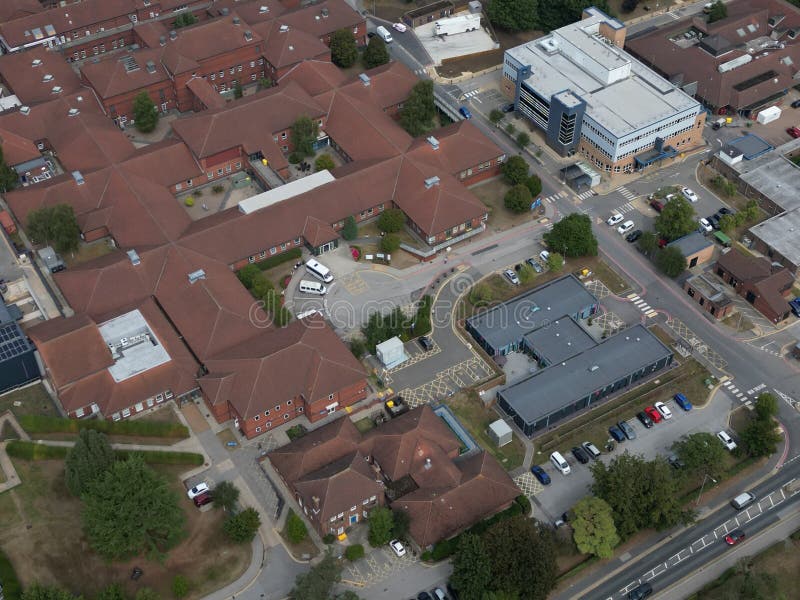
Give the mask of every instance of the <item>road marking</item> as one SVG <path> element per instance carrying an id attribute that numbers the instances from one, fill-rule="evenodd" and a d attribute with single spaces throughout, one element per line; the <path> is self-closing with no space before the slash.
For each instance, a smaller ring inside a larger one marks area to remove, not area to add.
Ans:
<path id="1" fill-rule="evenodd" d="M 624 198 L 628 200 L 632 200 L 636 197 L 635 193 L 629 190 L 624 186 L 621 186 L 613 190 L 620 193 Z"/>
<path id="2" fill-rule="evenodd" d="M 627 298 L 628 298 L 633 301 L 634 300 L 639 299 L 639 297 L 637 294 L 631 293 L 633 294 L 628 294 Z"/>
<path id="3" fill-rule="evenodd" d="M 582 193 L 577 196 L 579 200 L 584 200 L 596 194 L 594 192 L 590 190 Z"/>
<path id="4" fill-rule="evenodd" d="M 658 315 L 658 312 L 654 310 L 644 314 L 646 315 L 644 316 L 651 318 L 652 318 Z"/>

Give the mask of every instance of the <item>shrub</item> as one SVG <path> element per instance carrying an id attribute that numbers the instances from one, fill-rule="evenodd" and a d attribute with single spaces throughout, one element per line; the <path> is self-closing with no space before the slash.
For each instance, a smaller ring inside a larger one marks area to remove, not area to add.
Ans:
<path id="1" fill-rule="evenodd" d="M 530 501 L 527 496 L 521 494 L 514 500 L 520 507 L 522 511 L 522 514 L 526 516 L 530 514 L 532 506 Z"/>
<path id="2" fill-rule="evenodd" d="M 302 161 L 303 157 L 300 153 L 294 152 L 293 152 L 289 154 L 288 158 L 288 162 L 291 164 L 298 164 Z"/>
<path id="3" fill-rule="evenodd" d="M 301 517 L 300 517 L 290 509 L 287 518 L 285 531 L 288 539 L 291 543 L 295 544 L 299 543 L 308 537 L 308 532 L 305 524 Z"/>
<path id="4" fill-rule="evenodd" d="M 364 341 L 360 338 L 354 338 L 349 342 L 350 349 L 353 355 L 358 359 L 364 356 L 366 352 L 366 345 Z"/>
<path id="5" fill-rule="evenodd" d="M 195 203 L 193 196 L 189 196 L 185 198 L 184 202 L 185 206 L 189 207 L 193 207 Z"/>
<path id="6" fill-rule="evenodd" d="M 401 240 L 396 234 L 388 233 L 381 238 L 380 245 L 381 250 L 386 253 L 391 253 L 396 251 L 400 248 Z"/>
<path id="7" fill-rule="evenodd" d="M 2 583 L 2 590 L 5 600 L 20 600 L 22 593 L 22 588 L 11 563 L 5 554 L 0 549 L 0 583 Z"/>
<path id="8" fill-rule="evenodd" d="M 504 116 L 503 112 L 497 109 L 492 109 L 489 115 L 489 119 L 493 124 L 497 124 L 502 120 Z"/>
<path id="9" fill-rule="evenodd" d="M 316 158 L 315 163 L 315 170 L 318 171 L 326 170 L 330 170 L 335 168 L 335 164 L 333 160 L 329 154 L 322 154 Z"/>
<path id="10" fill-rule="evenodd" d="M 336 539 L 336 538 L 335 534 L 329 533 L 324 535 L 322 539 L 324 543 L 329 545 L 334 543 Z"/>
<path id="11" fill-rule="evenodd" d="M 179 600 L 185 597 L 189 593 L 191 586 L 190 581 L 184 576 L 179 574 L 174 577 L 172 585 L 172 591 L 175 598 Z"/>
<path id="12" fill-rule="evenodd" d="M 194 192 L 194 196 L 198 197 L 202 197 L 203 195 L 203 190 L 201 189 L 196 189 Z"/>
<path id="13" fill-rule="evenodd" d="M 430 333 L 432 329 L 431 320 L 432 297 L 430 295 L 426 295 L 421 299 L 414 318 L 414 322 L 412 334 L 415 338 Z"/>
<path id="14" fill-rule="evenodd" d="M 226 519 L 223 525 L 223 530 L 228 537 L 234 542 L 243 543 L 252 541 L 257 533 L 260 523 L 260 515 L 256 509 L 250 507 Z"/>
<path id="15" fill-rule="evenodd" d="M 220 184 L 216 184 L 211 187 L 213 193 L 216 194 L 222 193 L 224 190 L 224 185 Z"/>
<path id="16" fill-rule="evenodd" d="M 523 182 L 529 190 L 532 196 L 536 196 L 541 193 L 542 189 L 542 185 L 541 180 L 536 174 L 532 174 Z"/>
<path id="17" fill-rule="evenodd" d="M 306 428 L 302 424 L 298 424 L 289 428 L 286 432 L 289 439 L 293 441 L 293 440 L 298 439 L 304 436 L 307 432 Z"/>
<path id="18" fill-rule="evenodd" d="M 50 446 L 27 441 L 14 440 L 7 443 L 6 450 L 9 457 L 27 460 L 65 459 L 69 449 L 68 447 L 58 446 Z"/>
<path id="19" fill-rule="evenodd" d="M 524 148 L 530 144 L 530 136 L 525 132 L 520 132 L 516 137 L 515 141 L 520 148 Z"/>
<path id="20" fill-rule="evenodd" d="M 285 290 L 288 286 L 291 280 L 291 275 L 287 275 L 280 279 L 280 287 Z"/>
<path id="21" fill-rule="evenodd" d="M 141 455 L 145 463 L 150 464 L 200 465 L 204 464 L 204 458 L 202 454 L 183 452 L 157 451 L 158 450 L 144 451 L 138 450 L 134 451 L 126 450 L 115 450 L 115 455 L 118 460 L 123 460 L 130 455 L 135 454 Z"/>
<path id="22" fill-rule="evenodd" d="M 300 248 L 293 248 L 280 254 L 275 255 L 260 261 L 254 264 L 261 270 L 267 270 L 286 262 L 296 260 L 302 258 L 302 252 Z"/>
<path id="23" fill-rule="evenodd" d="M 355 545 L 348 546 L 345 551 L 345 558 L 352 562 L 364 557 L 365 555 L 365 551 L 363 545 L 359 544 L 353 544 Z"/>
<path id="24" fill-rule="evenodd" d="M 354 217 L 351 215 L 346 218 L 343 227 L 341 231 L 341 235 L 345 240 L 350 241 L 356 238 L 358 234 L 358 229 Z"/>
<path id="25" fill-rule="evenodd" d="M 189 438 L 188 428 L 180 423 L 134 420 L 111 421 L 98 419 L 84 420 L 66 419 L 58 417 L 39 415 L 21 415 L 18 420 L 23 429 L 30 433 L 78 433 L 83 429 L 92 429 L 110 435 L 125 435 L 145 437 L 184 438 Z"/>
<path id="26" fill-rule="evenodd" d="M 405 214 L 399 209 L 387 209 L 380 215 L 376 223 L 378 228 L 385 233 L 396 233 L 402 230 L 405 220 Z"/>

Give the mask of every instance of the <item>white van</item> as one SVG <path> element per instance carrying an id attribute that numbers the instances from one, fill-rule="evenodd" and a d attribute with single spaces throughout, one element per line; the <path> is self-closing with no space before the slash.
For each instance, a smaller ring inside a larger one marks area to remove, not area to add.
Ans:
<path id="1" fill-rule="evenodd" d="M 736 510 L 741 510 L 749 505 L 756 500 L 756 496 L 752 493 L 746 492 L 739 495 L 731 500 L 731 504 Z"/>
<path id="2" fill-rule="evenodd" d="M 301 280 L 299 284 L 298 289 L 301 293 L 318 295 L 322 295 L 326 294 L 327 290 L 326 286 L 321 283 L 314 281 L 305 280 Z"/>
<path id="3" fill-rule="evenodd" d="M 325 283 L 329 283 L 333 281 L 333 276 L 329 269 L 314 259 L 313 258 L 306 261 L 306 268 L 309 273 Z"/>
<path id="4" fill-rule="evenodd" d="M 554 466 L 564 475 L 570 474 L 571 470 L 569 465 L 562 455 L 557 451 L 550 454 L 550 459 Z"/>
<path id="5" fill-rule="evenodd" d="M 390 43 L 394 41 L 389 31 L 383 26 L 377 26 L 376 31 L 377 35 L 386 43 Z"/>

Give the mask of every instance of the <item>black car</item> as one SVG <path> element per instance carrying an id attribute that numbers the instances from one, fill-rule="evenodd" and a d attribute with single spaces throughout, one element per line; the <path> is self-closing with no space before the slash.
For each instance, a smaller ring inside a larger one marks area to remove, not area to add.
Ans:
<path id="1" fill-rule="evenodd" d="M 637 229 L 632 232 L 626 236 L 626 238 L 627 242 L 632 243 L 637 241 L 643 234 L 642 230 Z"/>
<path id="2" fill-rule="evenodd" d="M 430 594 L 426 591 L 425 591 L 418 593 L 417 600 L 432 600 Z"/>
<path id="3" fill-rule="evenodd" d="M 425 336 L 421 336 L 418 340 L 418 342 L 425 352 L 429 351 L 433 348 L 433 344 L 429 337 Z"/>
<path id="4" fill-rule="evenodd" d="M 622 430 L 616 425 L 612 425 L 608 430 L 610 435 L 616 442 L 621 443 L 625 441 L 626 437 Z"/>
<path id="5" fill-rule="evenodd" d="M 376 33 L 374 32 L 368 32 L 367 35 L 368 38 L 371 38 L 376 36 Z"/>
<path id="6" fill-rule="evenodd" d="M 647 583 L 642 583 L 636 588 L 629 592 L 628 597 L 629 600 L 643 600 L 651 595 L 653 591 L 651 584 Z"/>
<path id="7" fill-rule="evenodd" d="M 720 214 L 716 213 L 706 218 L 707 219 L 714 229 L 719 230 L 719 226 Z"/>
<path id="8" fill-rule="evenodd" d="M 800 99 L 792 102 L 791 105 L 792 108 L 800 108 Z"/>
<path id="9" fill-rule="evenodd" d="M 726 215 L 724 214 L 732 215 L 736 213 L 731 209 L 726 207 L 722 207 L 716 212 L 721 215 Z"/>
<path id="10" fill-rule="evenodd" d="M 625 421 L 621 421 L 617 423 L 618 428 L 622 431 L 627 439 L 630 440 L 636 439 L 637 436 L 635 430 Z"/>
<path id="11" fill-rule="evenodd" d="M 504 113 L 509 113 L 513 111 L 514 111 L 514 103 L 509 103 L 507 104 L 506 104 L 501 107 L 501 111 Z"/>
<path id="12" fill-rule="evenodd" d="M 581 447 L 575 446 L 577 447 L 573 447 L 571 451 L 574 457 L 582 464 L 586 464 L 590 461 L 585 451 Z"/>
<path id="13" fill-rule="evenodd" d="M 653 427 L 654 424 L 653 421 L 649 415 L 642 411 L 642 412 L 637 413 L 637 417 L 642 424 L 648 429 Z"/>

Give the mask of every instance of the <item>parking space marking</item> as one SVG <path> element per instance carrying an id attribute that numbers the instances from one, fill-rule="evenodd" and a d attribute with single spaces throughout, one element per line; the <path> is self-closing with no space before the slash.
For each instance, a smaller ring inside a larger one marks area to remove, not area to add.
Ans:
<path id="1" fill-rule="evenodd" d="M 359 295 L 368 291 L 368 286 L 358 271 L 339 277 L 339 283 L 352 295 Z"/>
<path id="2" fill-rule="evenodd" d="M 598 280 L 590 280 L 584 282 L 584 286 L 597 298 L 601 300 L 611 294 L 610 290 L 607 287 L 602 281 Z"/>
<path id="3" fill-rule="evenodd" d="M 404 556 L 398 557 L 388 549 L 382 548 L 372 552 L 364 558 L 354 563 L 346 563 L 345 568 L 346 572 L 342 580 L 343 583 L 361 587 L 371 586 L 381 582 L 398 573 L 404 571 L 419 561 L 408 549 Z"/>
<path id="4" fill-rule="evenodd" d="M 521 475 L 517 476 L 514 481 L 526 497 L 531 498 L 543 490 L 542 484 L 529 472 L 526 472 Z"/>

